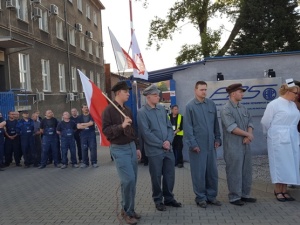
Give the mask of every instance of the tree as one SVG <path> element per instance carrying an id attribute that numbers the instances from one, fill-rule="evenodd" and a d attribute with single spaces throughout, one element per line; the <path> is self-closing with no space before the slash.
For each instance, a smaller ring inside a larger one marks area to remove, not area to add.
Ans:
<path id="1" fill-rule="evenodd" d="M 290 51 L 295 50 L 300 50 L 299 25 L 300 17 L 297 10 L 298 4 L 296 0 L 266 0 L 262 1 L 258 0 L 247 0 L 241 8 L 241 29 L 237 37 L 233 42 L 232 46 L 228 53 L 233 55 L 240 54 L 256 54 L 274 52 Z"/>
<path id="2" fill-rule="evenodd" d="M 181 25 L 185 23 L 191 23 L 199 32 L 199 42 L 191 45 L 186 44 L 182 46 L 181 50 L 178 57 L 176 57 L 176 63 L 179 64 L 199 60 L 203 57 L 207 57 L 217 55 L 224 55 L 227 50 L 230 46 L 233 40 L 240 30 L 239 9 L 241 4 L 245 0 L 177 0 L 167 13 L 166 19 L 162 19 L 157 17 L 151 21 L 148 42 L 149 47 L 155 43 L 158 51 L 163 41 L 168 39 L 172 40 L 172 35 L 176 32 L 181 30 Z M 210 19 L 217 15 L 229 16 L 235 23 L 234 27 L 224 46 L 220 49 L 219 44 L 222 32 L 222 26 L 217 30 L 213 30 L 208 27 L 207 24 Z"/>
<path id="3" fill-rule="evenodd" d="M 158 86 L 157 84 L 158 89 L 162 92 L 164 91 L 168 91 L 168 88 L 165 82 L 161 81 L 163 82 L 158 82 Z"/>

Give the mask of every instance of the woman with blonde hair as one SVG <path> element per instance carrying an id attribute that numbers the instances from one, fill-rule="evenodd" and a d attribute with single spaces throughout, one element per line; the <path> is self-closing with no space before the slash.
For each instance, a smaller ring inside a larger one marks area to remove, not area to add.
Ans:
<path id="1" fill-rule="evenodd" d="M 281 202 L 288 201 L 292 201 L 296 200 L 287 193 L 287 185 L 300 185 L 299 164 L 299 137 L 297 129 L 297 126 L 300 119 L 300 114 L 294 102 L 300 92 L 300 88 L 294 84 L 293 79 L 287 79 L 285 84 L 282 85 L 279 90 L 280 97 L 274 100 L 268 104 L 261 121 L 264 130 L 267 134 L 267 140 L 269 164 L 271 177 L 272 181 L 275 185 L 274 193 L 277 200 Z"/>

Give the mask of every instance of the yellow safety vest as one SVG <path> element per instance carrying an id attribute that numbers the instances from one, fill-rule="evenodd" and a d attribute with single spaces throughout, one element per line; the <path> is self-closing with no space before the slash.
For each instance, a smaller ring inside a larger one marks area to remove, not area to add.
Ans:
<path id="1" fill-rule="evenodd" d="M 177 129 L 181 128 L 180 127 L 181 122 L 182 118 L 182 115 L 180 114 L 179 113 L 177 118 L 177 122 L 176 126 L 177 124 Z M 183 130 L 182 130 L 180 131 L 175 135 L 183 136 Z M 170 115 L 168 115 L 168 116 L 170 120 Z"/>

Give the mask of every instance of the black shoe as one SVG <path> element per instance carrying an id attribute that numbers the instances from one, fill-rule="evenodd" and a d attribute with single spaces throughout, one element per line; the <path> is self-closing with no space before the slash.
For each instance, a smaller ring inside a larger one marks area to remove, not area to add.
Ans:
<path id="1" fill-rule="evenodd" d="M 207 208 L 207 203 L 204 199 L 204 201 L 196 202 L 197 206 L 203 208 Z"/>
<path id="2" fill-rule="evenodd" d="M 0 168 L 0 171 L 6 171 L 4 169 Z"/>
<path id="3" fill-rule="evenodd" d="M 165 201 L 164 205 L 167 206 L 178 207 L 182 207 L 182 204 L 181 203 L 176 201 L 177 200 L 173 200 L 173 201 L 166 203 Z"/>
<path id="4" fill-rule="evenodd" d="M 25 165 L 25 168 L 30 168 L 30 165 Z"/>
<path id="5" fill-rule="evenodd" d="M 243 198 L 242 196 L 241 200 L 244 202 L 255 203 L 257 199 L 255 198 Z"/>
<path id="6" fill-rule="evenodd" d="M 245 205 L 244 204 L 244 202 L 239 199 L 240 200 L 238 200 L 231 202 L 230 203 L 234 205 L 241 206 Z"/>
<path id="7" fill-rule="evenodd" d="M 37 168 L 39 169 L 45 169 L 43 168 L 47 167 L 42 165 Z"/>
<path id="8" fill-rule="evenodd" d="M 166 206 L 162 203 L 157 203 L 156 205 L 156 209 L 159 211 L 166 211 Z"/>
<path id="9" fill-rule="evenodd" d="M 178 164 L 177 167 L 179 168 L 183 168 L 184 167 L 183 164 Z"/>
<path id="10" fill-rule="evenodd" d="M 19 163 L 20 164 L 16 164 L 16 167 L 21 167 L 23 166 Z"/>
<path id="11" fill-rule="evenodd" d="M 146 162 L 145 161 L 144 166 L 148 166 L 148 162 Z"/>
<path id="12" fill-rule="evenodd" d="M 223 204 L 221 202 L 216 199 L 209 201 L 208 199 L 207 203 L 209 204 L 217 206 L 221 206 Z"/>

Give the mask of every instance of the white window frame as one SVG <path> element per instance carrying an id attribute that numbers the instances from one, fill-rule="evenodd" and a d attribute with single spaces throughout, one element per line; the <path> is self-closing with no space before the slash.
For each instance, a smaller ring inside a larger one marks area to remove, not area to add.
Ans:
<path id="1" fill-rule="evenodd" d="M 63 25 L 61 20 L 56 20 L 56 34 L 57 38 L 58 38 L 62 40 L 64 40 L 63 37 Z"/>
<path id="2" fill-rule="evenodd" d="M 59 84 L 60 88 L 60 92 L 66 92 L 66 88 L 65 75 L 65 65 L 60 63 L 58 65 Z"/>
<path id="3" fill-rule="evenodd" d="M 101 82 L 100 78 L 100 74 L 98 72 L 96 75 L 96 84 L 100 89 Z"/>
<path id="4" fill-rule="evenodd" d="M 76 45 L 75 34 L 75 29 L 74 28 L 70 28 L 69 31 L 69 41 L 71 45 L 75 46 Z"/>
<path id="5" fill-rule="evenodd" d="M 85 36 L 84 35 L 80 35 L 80 49 L 84 51 L 85 51 Z"/>
<path id="6" fill-rule="evenodd" d="M 73 67 L 71 67 L 71 71 L 72 87 L 72 92 L 78 92 L 77 79 L 77 72 L 76 67 L 71 66 Z"/>
<path id="7" fill-rule="evenodd" d="M 25 90 L 27 91 L 31 91 L 31 84 L 30 69 L 29 56 L 28 54 L 24 54 L 20 53 L 18 54 L 19 62 L 19 68 L 20 84 L 20 88 Z"/>
<path id="8" fill-rule="evenodd" d="M 98 23 L 98 17 L 96 12 L 93 12 L 93 17 L 94 25 L 96 25 L 97 27 Z"/>
<path id="9" fill-rule="evenodd" d="M 90 80 L 94 83 L 95 83 L 94 72 L 92 71 L 90 71 Z"/>
<path id="10" fill-rule="evenodd" d="M 82 0 L 77 0 L 77 6 L 78 10 L 82 12 Z"/>
<path id="11" fill-rule="evenodd" d="M 48 11 L 46 10 L 42 12 L 42 16 L 43 17 L 39 18 L 39 29 L 44 30 L 42 31 L 48 32 Z"/>
<path id="12" fill-rule="evenodd" d="M 16 0 L 16 1 L 17 17 L 22 20 L 28 22 L 28 15 L 27 0 Z"/>
<path id="13" fill-rule="evenodd" d="M 95 54 L 98 59 L 100 56 L 100 50 L 98 46 L 95 48 Z"/>
<path id="14" fill-rule="evenodd" d="M 93 55 L 93 43 L 90 39 L 88 42 L 88 51 L 90 55 Z"/>
<path id="15" fill-rule="evenodd" d="M 50 70 L 50 62 L 49 60 L 41 59 L 42 71 L 43 88 L 43 91 L 47 92 L 51 91 L 51 87 Z"/>
<path id="16" fill-rule="evenodd" d="M 89 4 L 87 2 L 86 7 L 86 17 L 89 19 L 91 19 L 91 8 Z"/>

